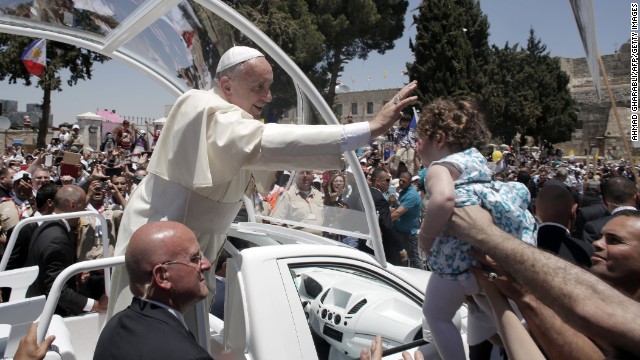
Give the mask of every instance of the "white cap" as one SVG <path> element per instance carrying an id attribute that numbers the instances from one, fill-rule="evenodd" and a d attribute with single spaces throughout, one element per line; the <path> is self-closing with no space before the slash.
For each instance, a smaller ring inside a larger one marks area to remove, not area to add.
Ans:
<path id="1" fill-rule="evenodd" d="M 420 178 L 420 176 L 416 175 L 414 176 L 413 176 L 411 180 L 412 182 L 415 181 L 419 180 Z"/>
<path id="2" fill-rule="evenodd" d="M 13 180 L 14 182 L 19 180 L 22 179 L 24 174 L 28 174 L 31 179 L 31 175 L 28 172 L 24 171 L 20 171 L 16 173 L 15 173 L 13 177 Z"/>
<path id="3" fill-rule="evenodd" d="M 80 129 L 79 125 L 78 124 L 74 124 L 72 127 L 72 129 Z"/>
<path id="4" fill-rule="evenodd" d="M 217 66 L 216 73 L 218 73 L 230 67 L 241 63 L 248 60 L 259 57 L 265 57 L 262 53 L 256 49 L 244 46 L 234 46 L 225 52 L 222 56 Z"/>

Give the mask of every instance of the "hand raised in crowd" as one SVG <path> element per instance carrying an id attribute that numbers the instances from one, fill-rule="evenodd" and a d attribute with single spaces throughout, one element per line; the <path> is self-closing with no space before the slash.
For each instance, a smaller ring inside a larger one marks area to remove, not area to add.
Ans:
<path id="1" fill-rule="evenodd" d="M 127 164 L 123 164 L 122 166 L 121 164 L 121 171 L 123 175 L 126 179 L 132 179 L 134 175 L 130 170 L 128 165 Z"/>
<path id="2" fill-rule="evenodd" d="M 35 160 L 33 162 L 30 167 L 33 166 L 36 168 L 41 167 L 39 166 L 44 165 L 45 159 L 46 156 L 50 154 L 45 151 L 40 153 L 36 156 L 34 156 Z"/>
<path id="3" fill-rule="evenodd" d="M 32 186 L 31 183 L 21 178 L 18 184 L 20 192 L 21 191 L 28 191 L 32 190 Z"/>
<path id="4" fill-rule="evenodd" d="M 148 153 L 145 152 L 139 157 L 137 163 L 140 165 L 145 165 L 148 159 Z"/>
<path id="5" fill-rule="evenodd" d="M 64 175 L 60 177 L 60 181 L 63 186 L 66 185 L 73 185 L 75 182 L 75 178 L 69 175 Z"/>
<path id="6" fill-rule="evenodd" d="M 385 135 L 395 122 L 401 118 L 403 109 L 410 104 L 417 101 L 417 96 L 409 96 L 414 92 L 417 87 L 417 81 L 412 81 L 399 91 L 389 102 L 385 103 L 374 119 L 369 122 L 372 139 L 381 135 Z"/>
<path id="7" fill-rule="evenodd" d="M 56 337 L 52 335 L 44 339 L 44 341 L 38 347 L 37 340 L 37 323 L 32 323 L 29 328 L 27 334 L 21 339 L 17 350 L 13 358 L 15 360 L 37 360 L 44 359 L 48 350 Z"/>
<path id="8" fill-rule="evenodd" d="M 90 177 L 90 181 L 99 180 L 106 180 L 110 178 L 104 174 L 104 170 L 105 166 L 101 164 L 97 164 L 99 165 L 94 166 Z"/>

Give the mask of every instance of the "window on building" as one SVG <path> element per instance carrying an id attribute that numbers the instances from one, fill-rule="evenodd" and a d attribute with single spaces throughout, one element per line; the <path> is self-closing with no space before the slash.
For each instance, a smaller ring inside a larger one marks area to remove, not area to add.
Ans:
<path id="1" fill-rule="evenodd" d="M 342 104 L 339 103 L 335 105 L 335 109 L 337 117 L 338 116 L 342 116 L 343 114 L 343 108 Z"/>
<path id="2" fill-rule="evenodd" d="M 358 114 L 358 104 L 356 103 L 351 103 L 351 114 L 356 115 L 354 114 Z"/>
<path id="3" fill-rule="evenodd" d="M 373 102 L 367 102 L 367 114 L 373 114 L 374 110 L 373 109 Z"/>

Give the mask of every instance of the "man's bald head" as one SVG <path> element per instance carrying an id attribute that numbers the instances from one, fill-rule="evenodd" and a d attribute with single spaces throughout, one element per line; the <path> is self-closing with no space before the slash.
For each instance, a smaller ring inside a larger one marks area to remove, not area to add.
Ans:
<path id="1" fill-rule="evenodd" d="M 175 243 L 179 243 L 189 238 L 196 238 L 191 230 L 181 223 L 170 221 L 162 221 L 148 223 L 142 226 L 133 233 L 125 254 L 125 265 L 130 278 L 130 285 L 132 293 L 136 296 L 143 297 L 147 295 L 146 288 L 150 283 L 151 279 L 151 272 L 154 266 L 173 259 L 175 255 L 174 253 Z"/>
<path id="2" fill-rule="evenodd" d="M 75 185 L 64 185 L 56 193 L 53 201 L 54 207 L 54 213 L 58 214 L 82 211 L 86 208 L 86 195 L 83 189 Z M 79 222 L 79 218 L 71 218 L 66 220 L 71 227 L 75 227 Z"/>

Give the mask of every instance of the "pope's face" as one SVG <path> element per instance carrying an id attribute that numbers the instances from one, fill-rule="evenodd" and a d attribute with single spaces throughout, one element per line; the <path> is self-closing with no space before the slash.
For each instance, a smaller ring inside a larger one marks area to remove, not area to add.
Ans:
<path id="1" fill-rule="evenodd" d="M 258 57 L 245 63 L 232 79 L 224 77 L 221 80 L 221 85 L 228 101 L 238 106 L 253 116 L 254 118 L 259 119 L 264 106 L 271 101 L 272 97 L 270 91 L 270 87 L 273 81 L 273 75 L 271 66 L 264 57 Z"/>

